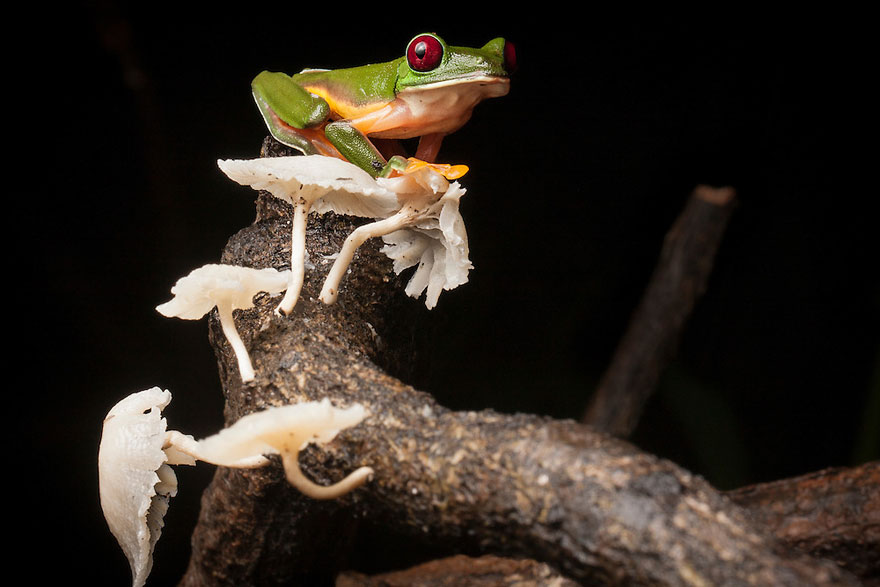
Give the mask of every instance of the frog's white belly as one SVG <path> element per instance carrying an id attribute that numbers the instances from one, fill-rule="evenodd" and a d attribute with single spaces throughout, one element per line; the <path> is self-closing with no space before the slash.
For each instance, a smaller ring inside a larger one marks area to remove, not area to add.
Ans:
<path id="1" fill-rule="evenodd" d="M 367 123 L 363 126 L 352 120 L 359 129 L 373 137 L 402 139 L 436 133 L 449 134 L 463 126 L 470 118 L 474 107 L 483 99 L 502 96 L 508 93 L 510 81 L 506 78 L 492 77 L 476 77 L 471 79 L 437 83 L 415 89 L 404 90 L 398 93 L 395 100 L 380 110 L 365 117 Z"/>

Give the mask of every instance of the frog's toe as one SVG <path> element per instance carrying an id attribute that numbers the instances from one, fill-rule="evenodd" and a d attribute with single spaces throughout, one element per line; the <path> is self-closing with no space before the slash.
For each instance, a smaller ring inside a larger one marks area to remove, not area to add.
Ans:
<path id="1" fill-rule="evenodd" d="M 415 158 L 409 158 L 404 173 L 412 173 L 427 167 L 440 174 L 449 180 L 455 180 L 465 175 L 469 169 L 466 165 L 453 165 L 447 164 L 431 163 Z"/>

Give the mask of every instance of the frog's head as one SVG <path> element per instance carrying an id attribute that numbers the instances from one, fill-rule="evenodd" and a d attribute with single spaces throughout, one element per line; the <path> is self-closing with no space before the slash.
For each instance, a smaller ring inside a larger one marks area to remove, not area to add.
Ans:
<path id="1" fill-rule="evenodd" d="M 404 57 L 399 65 L 397 87 L 398 91 L 436 84 L 450 85 L 482 81 L 503 86 L 506 94 L 507 80 L 516 68 L 516 60 L 514 45 L 502 38 L 495 38 L 480 48 L 459 47 L 449 46 L 436 34 L 426 33 L 414 37 L 409 43 Z"/>

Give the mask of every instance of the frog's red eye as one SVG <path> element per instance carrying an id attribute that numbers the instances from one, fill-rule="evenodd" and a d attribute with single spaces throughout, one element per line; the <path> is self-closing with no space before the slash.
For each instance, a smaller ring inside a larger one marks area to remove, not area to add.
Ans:
<path id="1" fill-rule="evenodd" d="M 514 44 L 508 41 L 505 41 L 503 52 L 503 66 L 508 75 L 512 74 L 517 70 L 516 53 Z"/>
<path id="2" fill-rule="evenodd" d="M 410 67 L 415 71 L 424 72 L 432 70 L 440 65 L 443 55 L 443 47 L 440 41 L 436 37 L 426 34 L 417 37 L 412 40 L 408 46 L 406 55 Z"/>

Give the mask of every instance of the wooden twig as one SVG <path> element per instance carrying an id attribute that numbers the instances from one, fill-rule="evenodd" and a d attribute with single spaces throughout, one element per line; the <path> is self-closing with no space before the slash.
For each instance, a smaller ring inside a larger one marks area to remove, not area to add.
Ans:
<path id="1" fill-rule="evenodd" d="M 628 437 L 637 425 L 644 406 L 655 389 L 661 374 L 675 354 L 682 331 L 696 303 L 704 292 L 720 241 L 735 205 L 734 189 L 697 186 L 684 209 L 666 236 L 657 266 L 646 290 L 608 367 L 591 399 L 582 421 L 599 429 L 620 437 Z"/>
<path id="2" fill-rule="evenodd" d="M 834 565 L 791 552 L 740 508 L 697 476 L 590 427 L 536 416 L 450 411 L 377 366 L 390 364 L 402 372 L 411 349 L 414 310 L 424 313 L 421 303 L 406 298 L 389 262 L 372 242 L 360 248 L 335 305 L 327 306 L 316 300 L 329 263 L 322 259 L 336 251 L 353 226 L 348 219 L 328 215 L 311 224 L 308 243 L 315 269 L 308 274 L 298 306 L 290 317 L 276 316 L 274 299 L 258 299 L 256 307 L 237 315 L 239 329 L 251 352 L 258 378 L 243 385 L 234 358 L 215 318 L 211 330 L 226 396 L 226 419 L 231 422 L 248 413 L 270 406 L 329 397 L 336 404 L 362 403 L 372 415 L 320 450 L 305 450 L 300 465 L 317 483 L 328 484 L 364 464 L 375 469 L 375 478 L 343 499 L 319 502 L 303 497 L 285 483 L 279 466 L 256 470 L 219 469 L 204 498 L 184 585 L 322 584 L 364 560 L 385 569 L 406 567 L 390 548 L 377 547 L 376 540 L 359 540 L 360 529 L 371 528 L 369 536 L 398 537 L 436 552 L 498 555 L 538 560 L 576 581 L 591 584 L 766 584 L 781 585 L 856 584 L 854 579 Z M 289 209 L 272 197 L 260 196 L 257 222 L 231 239 L 221 260 L 241 265 L 283 268 L 289 261 Z"/>

